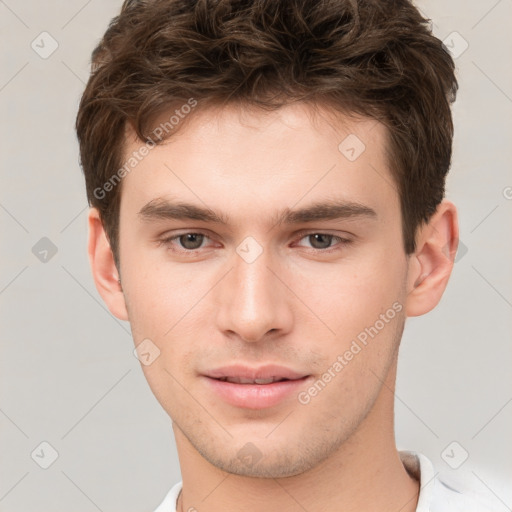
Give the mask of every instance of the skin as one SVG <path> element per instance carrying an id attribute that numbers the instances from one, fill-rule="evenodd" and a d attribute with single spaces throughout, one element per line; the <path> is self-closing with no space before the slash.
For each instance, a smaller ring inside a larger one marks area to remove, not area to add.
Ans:
<path id="1" fill-rule="evenodd" d="M 419 489 L 418 482 L 408 475 L 399 458 L 394 439 L 394 395 L 398 349 L 406 317 L 425 314 L 438 304 L 452 271 L 458 240 L 457 212 L 452 202 L 443 201 L 429 222 L 418 229 L 416 253 L 406 256 L 403 247 L 399 198 L 386 162 L 386 128 L 373 120 L 330 115 L 327 110 L 314 117 L 309 106 L 297 103 L 269 114 L 256 111 L 241 113 L 236 107 L 198 109 L 166 144 L 154 148 L 123 181 L 120 215 L 120 275 L 96 209 L 89 211 L 89 256 L 96 287 L 113 315 L 131 323 L 135 346 L 148 337 L 161 352 L 150 365 L 140 365 L 153 392 L 173 422 L 183 480 L 178 510 L 235 511 L 415 511 Z M 305 391 L 318 380 L 366 327 L 371 326 L 395 303 L 402 308 L 308 404 L 300 403 L 295 394 L 275 406 L 257 411 L 233 406 L 219 399 L 198 375 L 203 371 L 238 361 L 251 366 L 274 362 L 312 376 L 300 390 Z M 365 204 L 376 212 L 376 216 L 317 221 L 295 225 L 275 225 L 275 215 L 284 208 L 296 209 L 324 199 L 337 199 Z M 163 220 L 144 222 L 138 213 L 149 201 L 162 197 L 190 202 L 230 217 L 228 226 L 193 220 Z M 337 149 L 348 134 L 356 134 L 367 148 L 353 163 Z M 191 257 L 182 241 L 159 243 L 164 237 L 196 231 L 207 235 Z M 264 252 L 250 264 L 235 251 L 248 235 L 256 239 Z M 251 461 L 241 461 L 237 453 L 249 442 L 257 456 Z M 130 131 L 126 144 L 126 156 L 142 145 Z M 310 235 L 323 232 L 335 236 L 321 247 Z M 336 236 L 353 241 L 342 246 Z"/>

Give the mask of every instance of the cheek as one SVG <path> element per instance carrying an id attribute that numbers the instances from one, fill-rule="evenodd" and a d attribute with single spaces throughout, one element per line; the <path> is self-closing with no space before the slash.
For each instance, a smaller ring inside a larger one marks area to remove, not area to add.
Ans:
<path id="1" fill-rule="evenodd" d="M 343 269 L 324 280 L 324 289 L 316 288 L 317 302 L 319 309 L 329 318 L 333 329 L 339 336 L 356 335 L 361 330 L 375 323 L 383 312 L 384 313 L 397 302 L 401 304 L 404 299 L 403 293 L 404 271 L 399 265 L 392 265 L 376 260 L 371 262 L 366 261 L 364 265 Z M 319 308 L 322 301 L 323 309 Z"/>
<path id="2" fill-rule="evenodd" d="M 370 373 L 370 369 L 379 375 L 389 363 L 400 339 L 400 333 L 404 320 L 404 300 L 403 285 L 405 278 L 404 269 L 398 256 L 394 259 L 379 257 L 377 253 L 373 258 L 367 258 L 358 265 L 347 266 L 346 271 L 340 267 L 336 273 L 322 279 L 323 291 L 319 287 L 315 288 L 316 304 L 321 319 L 334 331 L 324 340 L 323 351 L 331 366 L 341 356 L 346 386 L 356 382 L 375 381 L 375 376 Z M 338 384 L 333 387 L 341 384 L 342 379 L 336 379 Z M 357 394 L 357 390 L 353 389 L 351 393 Z"/>
<path id="3" fill-rule="evenodd" d="M 139 336 L 147 337 L 151 335 L 158 337 L 170 334 L 183 316 L 190 310 L 200 297 L 200 283 L 189 273 L 184 272 L 180 267 L 155 262 L 150 259 L 147 253 L 140 251 L 138 255 L 135 251 L 124 260 L 123 277 L 123 285 L 132 328 Z"/>

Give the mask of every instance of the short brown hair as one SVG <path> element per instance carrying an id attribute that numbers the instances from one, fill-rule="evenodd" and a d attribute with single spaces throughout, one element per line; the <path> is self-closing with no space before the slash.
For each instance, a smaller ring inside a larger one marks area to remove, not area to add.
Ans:
<path id="1" fill-rule="evenodd" d="M 389 164 L 400 198 L 404 247 L 406 254 L 414 253 L 417 227 L 429 220 L 444 196 L 446 175 L 450 166 L 453 132 L 450 103 L 454 101 L 458 86 L 454 71 L 454 62 L 440 40 L 433 36 L 428 22 L 408 0 L 125 0 L 119 15 L 112 19 L 106 32 L 92 54 L 92 71 L 81 100 L 76 121 L 81 163 L 85 177 L 89 204 L 98 208 L 118 268 L 119 207 L 122 184 L 104 187 L 121 168 L 127 126 L 131 126 L 142 141 L 160 143 L 150 137 L 152 124 L 158 115 L 193 98 L 202 105 L 234 103 L 271 110 L 296 101 L 331 106 L 343 113 L 352 113 L 377 119 L 387 127 Z"/>

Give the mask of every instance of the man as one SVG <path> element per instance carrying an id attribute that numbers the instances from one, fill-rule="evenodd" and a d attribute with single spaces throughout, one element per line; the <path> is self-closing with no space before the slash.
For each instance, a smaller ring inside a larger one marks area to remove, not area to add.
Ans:
<path id="1" fill-rule="evenodd" d="M 156 512 L 187 511 L 426 511 L 485 510 L 461 487 L 441 482 L 425 455 L 395 449 L 393 407 L 398 351 L 406 317 L 423 315 L 438 305 L 452 270 L 458 239 L 457 209 L 443 197 L 445 180 L 450 164 L 453 129 L 450 107 L 457 89 L 452 59 L 428 28 L 428 23 L 408 1 L 302 0 L 148 0 L 126 1 L 93 53 L 93 69 L 78 111 L 77 130 L 89 201 L 89 255 L 96 287 L 114 316 L 129 321 L 143 370 L 152 391 L 172 420 L 183 481 L 173 486 Z"/>

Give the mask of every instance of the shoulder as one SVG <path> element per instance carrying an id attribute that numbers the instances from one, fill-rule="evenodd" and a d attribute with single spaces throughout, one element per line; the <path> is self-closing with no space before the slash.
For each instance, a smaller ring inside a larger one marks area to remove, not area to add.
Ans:
<path id="1" fill-rule="evenodd" d="M 491 491 L 483 488 L 483 484 L 478 487 L 469 479 L 468 475 L 460 476 L 436 470 L 430 460 L 423 454 L 411 451 L 399 451 L 400 457 L 407 471 L 420 481 L 420 492 L 416 512 L 494 512 L 501 509 L 496 499 L 491 496 Z M 153 512 L 176 512 L 176 502 L 182 487 L 182 482 L 178 482 L 170 489 L 161 504 Z"/>
<path id="2" fill-rule="evenodd" d="M 173 486 L 167 494 L 164 499 L 160 504 L 153 512 L 176 512 L 176 507 L 177 499 L 182 487 L 182 482 L 179 482 Z"/>
<path id="3" fill-rule="evenodd" d="M 436 477 L 435 486 L 431 508 L 431 512 L 453 512 L 457 511 L 472 512 L 492 512 L 497 510 L 498 504 L 496 500 L 492 499 L 490 491 L 480 491 L 473 485 L 469 483 L 469 478 L 456 477 L 449 475 L 438 474 Z"/>
<path id="4" fill-rule="evenodd" d="M 461 473 L 455 474 L 437 469 L 427 457 L 420 453 L 408 451 L 401 451 L 400 456 L 408 472 L 416 477 L 420 482 L 420 493 L 416 512 L 493 512 L 499 509 L 499 504 L 488 489 L 474 481 L 468 473 Z"/>

